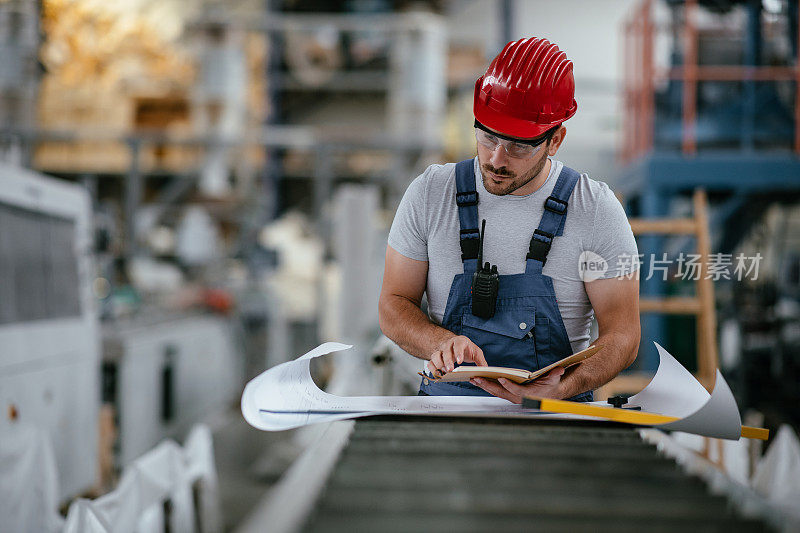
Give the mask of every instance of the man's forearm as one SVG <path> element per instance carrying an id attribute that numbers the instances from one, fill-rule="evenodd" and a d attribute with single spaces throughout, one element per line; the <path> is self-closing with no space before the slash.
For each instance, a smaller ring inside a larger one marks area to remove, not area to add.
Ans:
<path id="1" fill-rule="evenodd" d="M 379 306 L 379 319 L 381 329 L 386 336 L 392 340 L 405 351 L 416 357 L 427 360 L 442 342 L 455 335 L 454 333 L 433 323 L 414 302 L 402 297 L 392 295 L 382 297 Z"/>
<path id="2" fill-rule="evenodd" d="M 593 344 L 604 346 L 597 354 L 571 369 L 567 369 L 559 385 L 558 397 L 567 398 L 586 391 L 594 389 L 605 384 L 615 377 L 618 373 L 630 365 L 636 357 L 639 343 L 639 335 L 627 332 L 609 332 L 598 337 Z"/>

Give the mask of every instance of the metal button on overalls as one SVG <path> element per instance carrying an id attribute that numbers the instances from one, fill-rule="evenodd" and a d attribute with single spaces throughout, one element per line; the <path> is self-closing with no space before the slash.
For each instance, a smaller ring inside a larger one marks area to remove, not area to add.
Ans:
<path id="1" fill-rule="evenodd" d="M 499 289 L 495 314 L 489 320 L 478 317 L 471 313 L 471 286 L 473 274 L 477 270 L 478 199 L 475 183 L 474 160 L 470 159 L 456 164 L 457 203 L 459 214 L 463 272 L 454 276 L 442 323 L 443 327 L 457 334 L 466 336 L 481 348 L 489 365 L 535 370 L 548 365 L 572 353 L 567 333 L 556 300 L 552 278 L 543 274 L 542 269 L 554 237 L 562 234 L 567 210 L 568 200 L 580 176 L 576 171 L 563 166 L 551 195 L 545 202 L 545 210 L 531 240 L 524 274 L 500 275 Z M 467 382 L 434 382 L 426 380 L 421 383 L 420 391 L 430 395 L 490 395 Z M 590 401 L 593 395 L 589 390 L 570 399 L 578 401 Z"/>

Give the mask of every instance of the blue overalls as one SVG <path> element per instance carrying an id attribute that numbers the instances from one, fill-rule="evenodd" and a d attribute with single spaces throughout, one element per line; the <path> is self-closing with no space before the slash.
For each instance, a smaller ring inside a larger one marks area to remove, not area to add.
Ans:
<path id="1" fill-rule="evenodd" d="M 557 303 L 552 278 L 543 275 L 542 269 L 554 237 L 563 234 L 569 197 L 580 176 L 576 171 L 563 166 L 552 193 L 546 200 L 542 218 L 531 240 L 524 274 L 500 275 L 499 288 L 495 313 L 491 319 L 484 319 L 471 314 L 471 289 L 473 275 L 477 268 L 479 243 L 478 196 L 475 185 L 474 160 L 470 159 L 456 164 L 457 205 L 459 214 L 463 272 L 454 276 L 441 326 L 457 334 L 466 336 L 481 348 L 489 365 L 535 370 L 546 366 L 573 353 Z M 423 378 L 419 391 L 429 395 L 474 396 L 490 396 L 487 392 L 467 382 L 436 383 Z M 591 390 L 569 398 L 574 401 L 591 401 L 593 397 Z"/>

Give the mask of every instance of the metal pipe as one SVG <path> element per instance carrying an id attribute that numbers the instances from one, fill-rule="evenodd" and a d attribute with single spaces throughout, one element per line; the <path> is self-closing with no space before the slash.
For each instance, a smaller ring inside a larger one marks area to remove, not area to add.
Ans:
<path id="1" fill-rule="evenodd" d="M 635 71 L 635 94 L 637 113 L 636 122 L 635 153 L 635 157 L 641 157 L 645 151 L 645 147 L 643 144 L 643 136 L 645 113 L 644 107 L 645 93 L 645 85 L 644 81 L 645 71 L 644 40 L 645 40 L 644 14 L 645 6 L 643 1 L 638 7 L 635 13 L 634 32 L 634 49 Z"/>
<path id="2" fill-rule="evenodd" d="M 797 40 L 796 51 L 795 78 L 795 86 L 796 90 L 795 95 L 795 125 L 794 150 L 797 155 L 800 155 L 800 9 L 797 9 L 797 29 L 796 36 Z"/>
<path id="3" fill-rule="evenodd" d="M 129 138 L 128 142 L 130 153 L 130 164 L 126 178 L 125 183 L 124 211 L 125 219 L 126 240 L 125 245 L 125 255 L 129 259 L 138 253 L 138 237 L 136 229 L 136 214 L 142 199 L 143 192 L 142 175 L 140 167 L 141 140 L 136 138 Z"/>
<path id="4" fill-rule="evenodd" d="M 653 145 L 654 111 L 653 55 L 653 27 L 651 17 L 652 0 L 646 0 L 643 5 L 642 22 L 643 26 L 642 29 L 644 42 L 643 45 L 643 55 L 644 59 L 643 70 L 643 101 L 642 144 L 645 152 L 651 150 Z"/>
<path id="5" fill-rule="evenodd" d="M 760 65 L 762 35 L 761 28 L 761 0 L 749 0 L 746 7 L 747 17 L 747 31 L 745 41 L 745 54 L 744 63 L 749 66 L 756 66 Z M 754 146 L 756 105 L 756 88 L 755 81 L 751 79 L 744 82 L 743 106 L 741 140 L 742 147 L 747 150 L 752 150 Z"/>
<path id="6" fill-rule="evenodd" d="M 502 50 L 503 47 L 514 38 L 513 11 L 514 4 L 513 0 L 501 0 L 500 5 L 500 10 L 501 32 L 500 31 L 501 41 L 498 50 Z"/>
<path id="7" fill-rule="evenodd" d="M 622 84 L 623 86 L 623 123 L 621 145 L 621 150 L 619 154 L 620 163 L 626 163 L 630 158 L 630 131 L 631 98 L 630 91 L 631 91 L 629 79 L 630 75 L 630 64 L 629 41 L 630 26 L 629 22 L 625 21 L 621 24 L 622 30 L 622 54 L 623 76 Z"/>
<path id="8" fill-rule="evenodd" d="M 742 66 L 696 66 L 694 75 L 696 80 L 713 81 L 741 81 L 745 80 L 764 81 L 791 80 L 795 78 L 797 69 L 793 67 L 764 67 Z M 672 67 L 661 73 L 659 77 L 664 77 L 672 79 L 682 79 L 687 75 L 685 67 Z"/>
<path id="9" fill-rule="evenodd" d="M 684 154 L 696 154 L 696 134 L 695 130 L 696 114 L 696 103 L 698 44 L 698 36 L 694 18 L 696 13 L 697 0 L 686 0 L 684 11 L 685 22 L 684 26 L 683 83 L 683 131 L 682 150 Z"/>

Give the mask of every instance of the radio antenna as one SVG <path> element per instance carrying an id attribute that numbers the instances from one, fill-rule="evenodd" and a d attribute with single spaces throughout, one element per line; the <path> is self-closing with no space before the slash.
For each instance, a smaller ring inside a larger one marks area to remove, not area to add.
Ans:
<path id="1" fill-rule="evenodd" d="M 485 231 L 486 221 L 485 218 L 482 222 L 482 227 L 481 227 L 479 247 L 478 264 L 478 269 L 482 268 L 483 262 L 483 247 L 484 237 Z"/>

